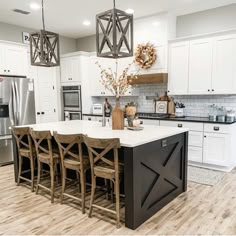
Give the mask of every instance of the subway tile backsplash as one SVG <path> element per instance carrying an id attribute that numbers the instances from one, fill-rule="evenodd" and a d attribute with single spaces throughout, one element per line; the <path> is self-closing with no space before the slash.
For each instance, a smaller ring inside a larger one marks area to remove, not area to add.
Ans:
<path id="1" fill-rule="evenodd" d="M 208 109 L 209 105 L 214 104 L 218 106 L 224 106 L 227 110 L 231 109 L 236 110 L 236 95 L 187 95 L 181 96 L 173 96 L 174 100 L 185 104 L 186 108 L 184 113 L 188 116 L 195 116 L 208 117 Z M 167 84 L 156 84 L 154 85 L 139 85 L 134 87 L 137 91 L 139 96 L 131 97 L 122 97 L 120 100 L 121 106 L 123 107 L 130 102 L 134 102 L 138 103 L 138 112 L 154 112 L 154 104 L 153 100 L 147 100 L 146 97 L 155 96 L 158 94 L 158 96 L 162 96 L 167 89 Z M 103 103 L 105 98 L 101 97 L 93 97 L 93 103 Z M 112 97 L 108 97 L 109 101 L 114 108 L 115 103 L 115 99 Z"/>

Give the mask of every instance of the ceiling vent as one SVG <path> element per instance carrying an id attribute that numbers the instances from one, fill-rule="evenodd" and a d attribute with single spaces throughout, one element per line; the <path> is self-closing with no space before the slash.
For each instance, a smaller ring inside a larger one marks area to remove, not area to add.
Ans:
<path id="1" fill-rule="evenodd" d="M 17 13 L 27 15 L 31 13 L 20 9 L 14 9 L 13 11 Z"/>

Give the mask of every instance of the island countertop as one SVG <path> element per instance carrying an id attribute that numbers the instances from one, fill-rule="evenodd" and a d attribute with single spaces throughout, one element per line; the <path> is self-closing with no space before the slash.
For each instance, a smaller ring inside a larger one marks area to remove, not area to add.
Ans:
<path id="1" fill-rule="evenodd" d="M 111 126 L 102 127 L 101 123 L 95 121 L 74 120 L 70 121 L 64 121 L 48 123 L 37 124 L 27 125 L 35 130 L 50 130 L 51 132 L 56 131 L 61 134 L 77 134 L 81 133 L 90 137 L 95 138 L 119 138 L 120 140 L 121 146 L 126 147 L 134 147 L 169 137 L 175 135 L 186 132 L 188 132 L 188 129 L 182 129 L 170 127 L 162 127 L 158 126 L 144 125 L 144 129 L 139 131 L 133 131 L 126 128 L 123 130 L 112 130 Z"/>

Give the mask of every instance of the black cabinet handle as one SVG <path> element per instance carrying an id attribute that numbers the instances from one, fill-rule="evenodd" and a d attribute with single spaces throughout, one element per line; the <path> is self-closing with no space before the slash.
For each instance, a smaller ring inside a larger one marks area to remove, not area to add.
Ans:
<path id="1" fill-rule="evenodd" d="M 37 112 L 37 115 L 40 115 L 40 112 Z"/>
<path id="2" fill-rule="evenodd" d="M 182 128 L 184 126 L 182 124 L 178 124 L 178 128 Z"/>
<path id="3" fill-rule="evenodd" d="M 214 129 L 214 131 L 219 131 L 221 129 L 219 127 L 215 126 Z"/>
<path id="4" fill-rule="evenodd" d="M 211 90 L 214 92 L 214 89 Z"/>
<path id="5" fill-rule="evenodd" d="M 208 89 L 208 92 L 210 92 L 210 89 Z"/>
<path id="6" fill-rule="evenodd" d="M 6 72 L 6 70 L 3 71 Z"/>
<path id="7" fill-rule="evenodd" d="M 168 90 L 168 94 L 170 91 L 171 90 Z"/>
<path id="8" fill-rule="evenodd" d="M 10 72 L 10 70 L 7 71 Z"/>
<path id="9" fill-rule="evenodd" d="M 44 113 L 46 112 L 41 112 L 42 115 L 46 114 Z"/>
<path id="10" fill-rule="evenodd" d="M 88 118 L 88 121 L 91 121 L 91 118 Z"/>
<path id="11" fill-rule="evenodd" d="M 140 121 L 141 126 L 143 123 L 143 121 Z"/>
<path id="12" fill-rule="evenodd" d="M 206 136 L 203 137 L 206 138 Z"/>

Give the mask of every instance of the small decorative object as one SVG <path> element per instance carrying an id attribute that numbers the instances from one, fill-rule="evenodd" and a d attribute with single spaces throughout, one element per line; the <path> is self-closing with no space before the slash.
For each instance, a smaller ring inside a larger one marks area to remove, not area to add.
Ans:
<path id="1" fill-rule="evenodd" d="M 117 75 L 117 71 L 118 63 L 116 59 L 116 72 L 113 72 L 111 68 L 105 69 L 104 70 L 98 62 L 95 63 L 97 64 L 101 71 L 101 78 L 100 82 L 104 85 L 105 89 L 109 90 L 115 97 L 116 99 L 116 103 L 115 107 L 112 112 L 112 129 L 124 129 L 124 111 L 121 109 L 120 104 L 120 96 L 125 95 L 129 88 L 131 87 L 128 82 L 128 70 L 129 70 L 132 64 L 129 64 L 128 67 L 123 70 L 122 74 L 118 77 Z M 137 75 L 129 75 L 133 78 L 137 78 Z"/>
<path id="2" fill-rule="evenodd" d="M 131 103 L 127 105 L 126 109 L 126 113 L 128 124 L 129 127 L 133 127 L 133 122 L 135 117 L 136 111 L 136 106 L 133 104 L 135 103 Z"/>
<path id="3" fill-rule="evenodd" d="M 148 69 L 152 67 L 152 66 L 155 62 L 157 57 L 156 55 L 156 51 L 154 45 L 150 43 L 145 43 L 147 44 L 138 44 L 138 45 L 135 51 L 135 63 L 141 67 L 143 69 Z"/>
<path id="4" fill-rule="evenodd" d="M 115 0 L 113 0 L 114 4 L 114 8 L 112 9 L 97 15 L 96 18 L 96 37 L 97 55 L 98 57 L 117 58 L 129 57 L 133 56 L 133 15 L 117 9 L 115 7 Z"/>
<path id="5" fill-rule="evenodd" d="M 51 32 L 45 30 L 44 13 L 44 9 L 43 0 L 42 1 L 42 14 L 43 30 L 40 30 L 42 31 L 36 33 L 32 33 L 30 36 L 30 47 L 31 65 L 36 66 L 52 67 L 61 65 L 60 64 L 59 49 L 59 35 L 55 33 Z"/>

